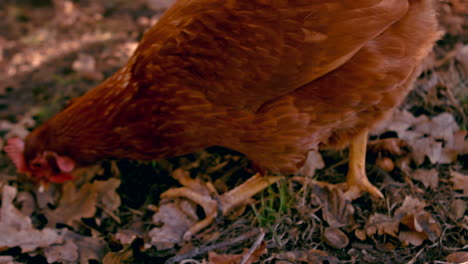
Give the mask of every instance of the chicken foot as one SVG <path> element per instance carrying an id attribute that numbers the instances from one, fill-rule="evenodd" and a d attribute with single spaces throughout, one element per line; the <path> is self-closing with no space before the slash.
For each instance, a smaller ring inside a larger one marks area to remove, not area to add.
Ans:
<path id="1" fill-rule="evenodd" d="M 349 149 L 349 167 L 346 181 L 347 189 L 344 194 L 348 200 L 354 200 L 360 197 L 364 191 L 378 198 L 382 198 L 384 197 L 382 193 L 375 186 L 370 183 L 365 171 L 366 154 L 367 146 L 368 131 L 366 130 L 362 132 L 351 141 Z"/>
<path id="2" fill-rule="evenodd" d="M 370 183 L 365 171 L 365 167 L 367 144 L 367 129 L 353 139 L 350 144 L 349 151 L 349 157 L 348 172 L 346 182 L 337 184 L 332 184 L 320 181 L 312 181 L 322 187 L 337 188 L 341 189 L 346 200 L 352 201 L 362 196 L 362 194 L 366 192 L 377 198 L 384 198 L 383 194 L 375 186 Z M 292 178 L 293 180 L 302 184 L 303 185 L 307 183 L 307 177 L 297 176 Z"/>
<path id="3" fill-rule="evenodd" d="M 185 198 L 190 200 L 201 206 L 205 212 L 206 218 L 195 224 L 184 234 L 183 239 L 186 240 L 190 239 L 192 236 L 208 226 L 214 221 L 218 214 L 218 212 L 225 216 L 237 208 L 248 203 L 252 196 L 258 193 L 272 184 L 282 179 L 282 176 L 262 176 L 261 174 L 257 173 L 245 182 L 233 189 L 219 196 L 213 186 L 209 182 L 205 185 L 195 179 L 190 178 L 187 174 L 180 174 L 175 177 L 184 187 L 170 189 L 162 194 L 161 193 L 161 198 Z"/>

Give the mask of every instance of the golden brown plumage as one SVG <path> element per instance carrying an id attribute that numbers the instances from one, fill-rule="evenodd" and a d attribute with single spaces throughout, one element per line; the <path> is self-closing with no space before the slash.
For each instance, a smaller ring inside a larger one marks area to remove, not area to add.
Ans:
<path id="1" fill-rule="evenodd" d="M 135 53 L 122 69 L 30 134 L 26 140 L 25 155 L 27 163 L 45 151 L 52 151 L 84 164 L 107 158 L 155 159 L 183 154 L 216 145 L 232 148 L 245 154 L 262 168 L 283 173 L 294 173 L 302 165 L 309 150 L 320 147 L 343 147 L 356 138 L 348 182 L 352 184 L 367 178 L 362 167 L 363 158 L 368 129 L 402 101 L 419 73 L 419 66 L 439 35 L 433 5 L 429 0 L 179 0 L 164 15 L 157 24 L 146 33 Z M 365 190 L 379 194 L 377 189 L 366 186 Z"/>

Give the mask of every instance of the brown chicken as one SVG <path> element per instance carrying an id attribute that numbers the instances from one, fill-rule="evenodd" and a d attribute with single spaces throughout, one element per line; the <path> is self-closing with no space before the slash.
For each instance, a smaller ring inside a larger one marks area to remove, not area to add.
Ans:
<path id="1" fill-rule="evenodd" d="M 158 23 L 147 32 L 127 64 L 116 73 L 31 133 L 25 140 L 12 139 L 6 150 L 19 169 L 40 181 L 62 182 L 71 178 L 70 173 L 76 165 L 85 165 L 104 159 L 123 158 L 151 160 L 184 154 L 215 145 L 228 147 L 243 153 L 263 170 L 286 174 L 295 173 L 303 163 L 309 150 L 320 148 L 341 148 L 350 143 L 350 155 L 346 194 L 351 200 L 366 192 L 381 198 L 381 192 L 368 181 L 364 168 L 368 129 L 402 101 L 420 72 L 420 64 L 440 34 L 431 0 L 179 0 L 163 16 Z M 257 176 L 221 197 L 220 204 L 225 214 L 280 177 L 261 177 Z M 187 188 L 180 188 L 165 193 L 166 197 L 184 196 L 201 204 L 209 217 L 190 230 L 192 234 L 210 223 L 217 209 L 215 200 Z"/>

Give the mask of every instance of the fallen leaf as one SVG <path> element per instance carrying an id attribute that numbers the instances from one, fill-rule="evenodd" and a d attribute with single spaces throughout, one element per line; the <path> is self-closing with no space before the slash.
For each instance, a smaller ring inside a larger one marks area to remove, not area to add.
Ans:
<path id="1" fill-rule="evenodd" d="M 88 264 L 92 260 L 101 261 L 109 250 L 108 246 L 106 242 L 103 238 L 99 237 L 93 237 L 83 236 L 79 234 L 71 232 L 66 232 L 64 235 L 66 239 L 72 239 L 78 247 L 79 257 L 79 264 Z"/>
<path id="2" fill-rule="evenodd" d="M 400 156 L 406 154 L 407 151 L 404 149 L 408 147 L 408 145 L 406 142 L 399 138 L 384 138 L 386 139 L 381 139 L 370 141 L 368 144 L 369 151 L 371 151 L 375 153 L 383 153 L 387 155 L 388 155 Z"/>
<path id="3" fill-rule="evenodd" d="M 147 0 L 147 3 L 150 8 L 156 11 L 159 11 L 164 10 L 171 6 L 175 1 L 176 0 Z"/>
<path id="4" fill-rule="evenodd" d="M 299 263 L 303 262 L 308 263 L 320 264 L 324 263 L 335 264 L 340 263 L 337 257 L 330 256 L 325 252 L 320 250 L 312 249 L 307 251 L 299 251 L 301 250 L 287 252 L 283 253 L 273 254 L 273 257 L 278 261 L 285 260 L 289 263 Z"/>
<path id="5" fill-rule="evenodd" d="M 157 213 L 153 215 L 153 223 L 162 226 L 153 228 L 148 234 L 151 239 L 151 244 L 155 246 L 159 250 L 169 249 L 174 247 L 178 243 L 182 242 L 184 233 L 198 221 L 195 206 L 188 201 L 184 200 L 177 200 L 175 201 L 161 205 Z"/>
<path id="6" fill-rule="evenodd" d="M 444 159 L 442 146 L 443 144 L 434 140 L 433 138 L 427 137 L 420 138 L 411 140 L 407 140 L 408 144 L 412 147 L 412 156 L 415 162 L 419 167 L 424 161 L 427 156 L 432 164 L 443 163 L 447 163 L 447 159 Z M 448 161 L 449 164 L 452 161 Z"/>
<path id="7" fill-rule="evenodd" d="M 366 223 L 365 228 L 367 236 L 372 236 L 376 234 L 378 235 L 382 235 L 387 234 L 394 237 L 398 237 L 397 233 L 399 229 L 399 221 L 395 221 L 392 217 L 385 215 L 377 213 L 375 213 L 369 217 Z"/>
<path id="8" fill-rule="evenodd" d="M 242 254 L 217 254 L 216 252 L 212 252 L 212 251 L 208 253 L 209 264 L 238 264 L 242 262 L 245 264 L 248 264 L 257 263 L 262 255 L 267 253 L 266 244 L 262 243 L 259 247 L 255 249 L 255 251 L 248 255 L 246 253 L 250 250 L 246 249 L 245 248 Z M 247 260 L 243 258 L 246 258 L 243 256 L 247 256 Z"/>
<path id="9" fill-rule="evenodd" d="M 462 218 L 465 214 L 467 207 L 467 202 L 463 200 L 459 199 L 456 199 L 452 201 L 452 202 L 449 209 L 448 215 L 452 220 L 456 221 Z"/>
<path id="10" fill-rule="evenodd" d="M 401 218 L 406 215 L 409 214 L 413 214 L 422 211 L 427 205 L 426 203 L 417 198 L 414 198 L 410 196 L 407 196 L 404 201 L 402 205 L 395 211 L 395 215 L 397 218 Z"/>
<path id="11" fill-rule="evenodd" d="M 78 250 L 78 246 L 71 240 L 65 240 L 65 243 L 61 245 L 52 245 L 52 246 L 45 249 L 44 252 L 47 259 L 48 263 L 61 262 L 71 262 L 75 263 L 77 262 L 79 257 Z"/>
<path id="12" fill-rule="evenodd" d="M 34 198 L 31 193 L 27 192 L 21 192 L 17 195 L 16 200 L 16 201 L 21 207 L 21 212 L 25 215 L 31 215 L 34 211 L 36 209 L 35 202 Z"/>
<path id="13" fill-rule="evenodd" d="M 341 249 L 345 248 L 349 243 L 349 239 L 344 232 L 339 229 L 340 228 L 332 227 L 326 227 L 323 233 L 323 239 L 325 243 L 334 248 Z"/>
<path id="14" fill-rule="evenodd" d="M 351 226 L 354 222 L 354 208 L 351 203 L 351 202 L 346 199 L 341 189 L 337 188 L 333 185 L 325 183 L 313 183 L 312 186 L 313 189 L 311 193 L 311 202 L 313 205 L 321 207 L 324 220 L 332 227 L 338 227 Z"/>
<path id="15" fill-rule="evenodd" d="M 11 256 L 0 256 L 0 264 L 20 264 L 20 262 L 15 262 L 13 257 Z"/>
<path id="16" fill-rule="evenodd" d="M 1 188 L 2 196 L 0 214 L 0 249 L 6 249 L 14 247 L 20 247 L 22 252 L 31 252 L 38 248 L 45 248 L 55 244 L 59 244 L 63 242 L 63 236 L 56 230 L 48 228 L 44 228 L 43 230 L 38 230 L 33 227 L 31 219 L 16 208 L 12 203 L 18 191 L 14 187 L 5 185 Z"/>
<path id="17" fill-rule="evenodd" d="M 120 198 L 116 192 L 117 187 L 120 185 L 120 180 L 110 178 L 109 180 L 103 181 L 95 181 L 91 183 L 86 183 L 77 190 L 73 182 L 68 182 L 63 185 L 62 196 L 56 209 L 52 210 L 48 209 L 44 211 L 44 213 L 48 220 L 48 226 L 54 226 L 58 223 L 62 223 L 73 226 L 75 221 L 79 221 L 83 218 L 93 217 L 96 212 L 96 206 L 101 205 L 106 212 L 111 213 L 120 206 Z"/>
<path id="18" fill-rule="evenodd" d="M 418 117 L 416 117 L 407 110 L 403 110 L 395 109 L 392 114 L 388 116 L 385 120 L 379 123 L 371 132 L 372 135 L 379 135 L 384 133 L 388 131 L 392 131 L 396 132 L 401 139 L 401 135 L 405 133 L 408 129 L 416 123 L 427 120 L 427 117 L 422 115 Z"/>
<path id="19" fill-rule="evenodd" d="M 108 179 L 110 180 L 104 181 L 94 181 L 94 187 L 98 195 L 97 200 L 98 204 L 102 207 L 107 214 L 112 214 L 111 216 L 118 222 L 120 222 L 120 219 L 112 213 L 118 209 L 121 205 L 121 201 L 120 197 L 117 192 L 117 188 L 120 186 L 121 182 L 119 179 L 113 178 Z"/>
<path id="20" fill-rule="evenodd" d="M 12 123 L 6 120 L 1 120 L 0 123 L 0 131 L 8 131 L 8 132 L 5 136 L 6 140 L 7 139 L 14 137 L 24 138 L 30 133 L 28 129 L 29 128 L 31 128 L 35 126 L 35 122 L 30 113 L 28 113 L 19 119 L 17 123 Z"/>
<path id="21" fill-rule="evenodd" d="M 407 226 L 411 231 L 422 232 L 432 241 L 434 241 L 439 238 L 442 233 L 441 227 L 438 222 L 434 219 L 430 213 L 424 210 L 426 204 L 422 201 L 416 198 L 410 197 L 412 196 L 407 196 L 404 201 L 401 207 L 395 211 L 395 218 L 400 220 L 399 221 L 403 224 Z"/>
<path id="22" fill-rule="evenodd" d="M 129 245 L 123 249 L 118 252 L 108 252 L 103 259 L 103 264 L 119 264 L 124 263 L 129 260 L 133 257 L 133 251 L 131 246 Z"/>
<path id="23" fill-rule="evenodd" d="M 426 188 L 436 189 L 438 187 L 439 179 L 439 172 L 435 169 L 428 170 L 424 169 L 419 169 L 415 171 L 414 171 L 411 176 L 412 178 L 418 181 L 421 181 Z"/>
<path id="24" fill-rule="evenodd" d="M 94 57 L 90 55 L 86 54 L 80 53 L 77 59 L 73 62 L 72 66 L 73 70 L 80 74 L 83 77 L 91 80 L 95 80 L 97 81 L 102 80 L 104 76 L 101 72 L 97 72 L 96 69 L 96 61 Z"/>
<path id="25" fill-rule="evenodd" d="M 363 241 L 367 238 L 366 233 L 363 229 L 356 229 L 355 232 L 355 236 L 362 241 Z"/>
<path id="26" fill-rule="evenodd" d="M 137 237 L 142 237 L 147 232 L 146 221 L 147 220 L 144 221 L 141 216 L 135 216 L 129 221 L 131 225 L 126 225 L 126 228 L 124 229 L 119 228 L 115 234 L 115 239 L 123 245 L 128 245 L 132 243 Z"/>
<path id="27" fill-rule="evenodd" d="M 434 117 L 429 120 L 419 121 L 412 130 L 421 134 L 429 135 L 435 139 L 441 139 L 446 141 L 450 140 L 455 132 L 459 130 L 459 127 L 452 114 L 448 113 L 442 113 Z"/>
<path id="28" fill-rule="evenodd" d="M 462 190 L 464 195 L 464 196 L 468 196 L 468 175 L 465 175 L 455 171 L 451 171 L 450 173 L 451 177 L 451 181 L 453 182 L 453 188 L 456 190 Z"/>
<path id="29" fill-rule="evenodd" d="M 92 56 L 88 54 L 80 53 L 79 55 L 78 53 L 78 58 L 73 62 L 72 66 L 73 70 L 74 70 L 79 73 L 87 72 L 91 72 L 95 71 L 96 67 L 96 62 L 93 56 Z"/>
<path id="30" fill-rule="evenodd" d="M 463 69 L 464 73 L 468 76 L 468 45 L 465 45 L 459 49 L 456 56 L 457 61 L 459 61 Z M 468 10 L 468 6 L 467 8 L 465 3 L 466 10 Z M 462 0 L 457 0 L 460 1 Z"/>
<path id="31" fill-rule="evenodd" d="M 58 206 L 55 210 L 46 210 L 44 213 L 48 221 L 48 227 L 54 227 L 58 223 L 63 223 L 74 227 L 74 221 L 81 221 L 81 218 L 85 218 L 94 217 L 96 210 L 96 204 L 98 195 L 94 188 L 92 183 L 87 183 L 77 190 L 73 182 L 68 182 L 63 185 L 63 193 Z"/>
<path id="32" fill-rule="evenodd" d="M 424 232 L 408 231 L 400 231 L 399 235 L 399 239 L 403 244 L 403 245 L 407 246 L 410 244 L 417 246 L 419 246 L 428 238 L 426 234 Z"/>
<path id="33" fill-rule="evenodd" d="M 447 256 L 447 262 L 460 264 L 464 264 L 468 262 L 468 252 L 464 251 L 460 252 L 456 252 L 452 253 Z"/>
<path id="34" fill-rule="evenodd" d="M 53 205 L 56 204 L 56 196 L 58 196 L 57 187 L 59 185 L 51 185 L 45 190 L 40 190 L 36 187 L 35 194 L 35 195 L 37 203 L 39 209 L 45 209 L 49 207 L 49 205 Z"/>
<path id="35" fill-rule="evenodd" d="M 464 146 L 468 144 L 462 136 L 457 134 L 460 129 L 452 114 L 448 113 L 442 113 L 430 119 L 423 115 L 415 117 L 409 112 L 404 110 L 395 110 L 390 119 L 380 124 L 371 134 L 378 135 L 390 131 L 396 132 L 400 140 L 404 140 L 411 148 L 411 155 L 417 166 L 421 165 L 427 156 L 432 164 L 448 164 L 457 160 L 458 156 L 466 151 Z M 398 144 L 393 146 L 388 144 L 387 148 L 392 152 L 399 153 Z M 369 145 L 372 146 L 372 141 Z"/>

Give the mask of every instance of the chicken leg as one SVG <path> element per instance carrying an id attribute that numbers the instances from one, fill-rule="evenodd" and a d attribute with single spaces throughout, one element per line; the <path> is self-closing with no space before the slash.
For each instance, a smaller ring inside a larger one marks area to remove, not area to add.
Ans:
<path id="1" fill-rule="evenodd" d="M 270 185 L 284 178 L 280 176 L 262 176 L 261 174 L 257 173 L 247 181 L 233 189 L 219 196 L 217 194 L 214 188 L 211 184 L 204 185 L 200 182 L 192 178 L 187 174 L 180 174 L 175 177 L 184 187 L 171 189 L 161 194 L 161 198 L 178 198 L 182 197 L 190 200 L 201 206 L 205 213 L 206 217 L 194 225 L 184 234 L 183 239 L 186 240 L 190 239 L 196 233 L 205 228 L 213 222 L 219 212 L 224 216 L 229 215 L 229 213 L 240 206 L 247 204 L 251 198 L 253 196 L 269 186 Z"/>
<path id="2" fill-rule="evenodd" d="M 367 192 L 373 196 L 379 198 L 383 198 L 382 193 L 373 185 L 369 181 L 365 172 L 366 150 L 368 134 L 367 128 L 366 130 L 357 135 L 350 143 L 349 152 L 349 168 L 346 181 L 347 187 L 348 187 L 344 194 L 348 200 L 352 200 L 356 199 L 361 196 L 363 192 Z"/>

